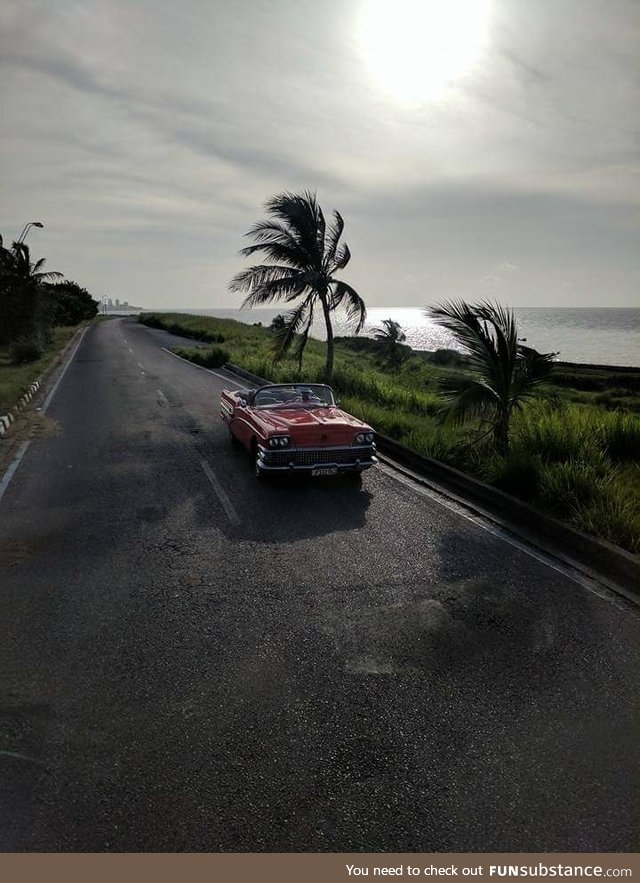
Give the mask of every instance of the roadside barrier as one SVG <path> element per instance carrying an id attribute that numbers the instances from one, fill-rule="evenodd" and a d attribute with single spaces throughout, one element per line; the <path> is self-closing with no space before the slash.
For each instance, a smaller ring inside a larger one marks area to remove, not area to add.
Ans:
<path id="1" fill-rule="evenodd" d="M 38 380 L 30 385 L 26 393 L 19 399 L 17 403 L 11 411 L 4 415 L 0 415 L 0 436 L 5 434 L 14 420 L 16 414 L 23 410 L 41 386 L 41 380 Z"/>

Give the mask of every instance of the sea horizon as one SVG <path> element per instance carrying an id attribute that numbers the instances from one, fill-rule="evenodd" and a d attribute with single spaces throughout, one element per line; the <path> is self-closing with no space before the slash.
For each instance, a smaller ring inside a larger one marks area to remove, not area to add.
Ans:
<path id="1" fill-rule="evenodd" d="M 627 367 L 640 367 L 640 308 L 632 307 L 513 307 L 522 339 L 530 346 L 542 352 L 555 352 L 559 361 Z M 360 336 L 372 336 L 383 320 L 389 318 L 399 322 L 406 336 L 406 343 L 415 350 L 430 351 L 442 348 L 461 349 L 452 334 L 427 317 L 421 307 L 396 307 L 372 307 L 367 310 L 367 319 Z M 227 307 L 205 308 L 142 308 L 146 312 L 175 312 L 223 318 L 230 318 L 249 324 L 269 325 L 274 317 L 287 311 L 285 305 L 279 307 L 248 309 Z M 352 336 L 353 324 L 346 321 L 344 314 L 335 313 L 334 334 L 338 336 Z M 327 337 L 323 321 L 320 317 L 312 325 L 312 336 L 322 340 Z"/>

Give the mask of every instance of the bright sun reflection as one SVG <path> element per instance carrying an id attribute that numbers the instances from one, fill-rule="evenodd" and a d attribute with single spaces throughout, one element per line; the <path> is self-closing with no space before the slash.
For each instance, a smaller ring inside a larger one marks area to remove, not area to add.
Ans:
<path id="1" fill-rule="evenodd" d="M 363 0 L 357 25 L 357 38 L 361 52 L 368 67 L 380 86 L 400 101 L 410 103 L 432 100 L 442 95 L 448 85 L 468 72 L 478 57 L 485 42 L 488 24 L 489 0 Z"/>

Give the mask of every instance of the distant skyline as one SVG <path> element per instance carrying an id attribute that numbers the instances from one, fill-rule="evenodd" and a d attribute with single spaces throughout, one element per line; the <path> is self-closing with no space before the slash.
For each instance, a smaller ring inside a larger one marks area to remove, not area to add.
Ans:
<path id="1" fill-rule="evenodd" d="M 229 2 L 122 0 L 6 0 L 0 11 L 0 105 L 2 109 L 0 232 L 6 240 L 17 238 L 26 221 L 43 221 L 26 239 L 34 254 L 94 294 L 147 307 L 238 308 L 242 298 L 227 291 L 228 280 L 247 262 L 238 257 L 245 231 L 262 216 L 265 199 L 284 190 L 314 189 L 325 212 L 340 210 L 353 257 L 343 274 L 371 307 L 420 307 L 448 297 L 495 298 L 514 306 L 637 306 L 640 302 L 640 129 L 639 114 L 640 5 L 634 0 L 372 0 L 236 0 Z"/>

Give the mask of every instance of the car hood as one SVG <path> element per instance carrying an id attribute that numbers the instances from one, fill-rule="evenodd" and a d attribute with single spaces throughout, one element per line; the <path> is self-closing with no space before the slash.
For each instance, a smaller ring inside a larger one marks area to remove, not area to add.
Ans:
<path id="1" fill-rule="evenodd" d="M 322 408 L 277 408 L 257 411 L 256 415 L 269 434 L 280 432 L 290 434 L 295 444 L 352 444 L 354 433 L 361 431 L 371 431 L 370 427 L 362 421 L 335 407 Z"/>

